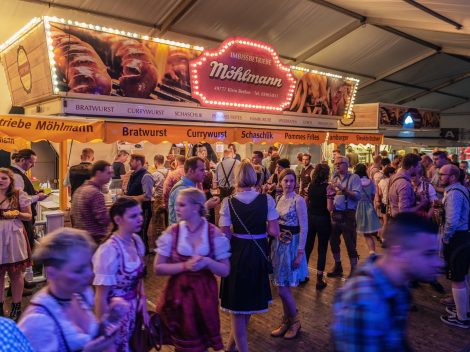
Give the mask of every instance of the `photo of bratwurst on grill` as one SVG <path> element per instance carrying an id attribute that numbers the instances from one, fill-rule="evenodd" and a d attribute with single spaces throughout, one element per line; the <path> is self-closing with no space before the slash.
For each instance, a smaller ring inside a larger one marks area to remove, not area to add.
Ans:
<path id="1" fill-rule="evenodd" d="M 97 49 L 104 61 L 108 66 L 112 77 L 119 80 L 119 86 L 124 96 L 138 98 L 146 98 L 153 92 L 157 85 L 158 79 L 158 73 L 152 53 L 141 41 L 126 37 L 113 34 L 88 30 L 76 27 L 69 27 L 66 31 L 90 43 Z"/>
<path id="2" fill-rule="evenodd" d="M 312 73 L 307 73 L 302 76 L 298 82 L 291 105 L 288 110 L 301 113 L 330 115 L 330 111 L 328 98 L 327 83 L 327 77 L 325 76 Z"/>
<path id="3" fill-rule="evenodd" d="M 51 27 L 51 37 L 54 50 L 54 59 L 59 70 L 59 76 L 63 77 L 71 92 L 106 95 L 110 94 L 112 85 L 112 81 L 103 62 L 92 46 L 78 38 L 63 31 L 55 27 Z"/>

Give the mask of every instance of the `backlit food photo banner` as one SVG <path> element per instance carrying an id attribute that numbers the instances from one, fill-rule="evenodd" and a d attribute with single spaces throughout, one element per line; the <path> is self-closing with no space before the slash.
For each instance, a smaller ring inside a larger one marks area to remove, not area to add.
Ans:
<path id="1" fill-rule="evenodd" d="M 133 103 L 132 98 L 144 99 L 150 103 L 154 102 L 191 103 L 206 107 L 227 110 L 261 112 L 288 115 L 348 117 L 351 113 L 358 84 L 357 79 L 284 64 L 273 46 L 259 41 L 237 37 L 228 38 L 217 47 L 209 50 L 202 47 L 123 31 L 116 29 L 51 17 L 33 20 L 5 43 L 0 45 L 0 50 L 14 105 L 21 106 L 45 100 L 59 94 L 75 93 L 89 95 L 112 96 L 130 98 L 127 103 Z"/>

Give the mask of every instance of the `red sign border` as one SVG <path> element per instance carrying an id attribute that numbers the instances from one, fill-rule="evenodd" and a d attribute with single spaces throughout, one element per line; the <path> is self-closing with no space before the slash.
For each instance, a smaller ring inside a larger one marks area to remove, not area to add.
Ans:
<path id="1" fill-rule="evenodd" d="M 291 103 L 297 82 L 289 65 L 286 65 L 281 62 L 278 54 L 273 47 L 263 42 L 262 42 L 240 37 L 228 37 L 217 49 L 211 50 L 205 50 L 198 58 L 191 60 L 190 77 L 193 97 L 199 98 L 202 106 L 229 108 L 242 108 L 243 110 L 256 111 L 281 112 Z M 285 101 L 275 106 L 269 105 L 245 104 L 233 102 L 209 100 L 203 93 L 199 91 L 199 82 L 197 66 L 200 66 L 210 58 L 216 57 L 222 55 L 232 44 L 240 44 L 262 49 L 268 52 L 271 56 L 279 69 L 287 72 L 287 77 L 290 81 L 290 87 Z"/>

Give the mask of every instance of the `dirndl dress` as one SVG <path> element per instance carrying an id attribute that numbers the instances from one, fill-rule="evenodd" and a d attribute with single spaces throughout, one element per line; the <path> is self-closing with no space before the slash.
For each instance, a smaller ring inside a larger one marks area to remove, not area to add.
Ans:
<path id="1" fill-rule="evenodd" d="M 368 234 L 378 232 L 382 226 L 375 209 L 373 203 L 375 188 L 372 181 L 366 185 L 362 185 L 361 192 L 361 197 L 357 204 L 356 215 L 356 231 L 359 233 Z"/>
<path id="2" fill-rule="evenodd" d="M 137 251 L 139 258 L 138 262 L 131 262 L 125 252 L 119 239 L 113 236 L 101 245 L 98 249 L 93 258 L 95 277 L 93 284 L 96 285 L 111 286 L 108 298 L 108 303 L 114 297 L 119 297 L 125 299 L 129 304 L 130 308 L 128 312 L 122 319 L 122 323 L 116 335 L 115 342 L 115 352 L 132 352 L 129 342 L 135 329 L 139 296 L 138 285 L 143 276 L 144 270 L 144 266 L 142 258 L 145 254 L 145 247 L 140 237 L 134 234 L 132 239 L 136 245 Z"/>
<path id="3" fill-rule="evenodd" d="M 309 276 L 306 258 L 304 254 L 299 266 L 294 270 L 293 263 L 297 256 L 300 239 L 300 223 L 296 209 L 296 205 L 299 195 L 295 195 L 293 198 L 285 199 L 282 195 L 279 200 L 276 208 L 279 214 L 279 222 L 281 233 L 288 230 L 292 235 L 291 241 L 284 241 L 282 235 L 272 241 L 271 256 L 274 270 L 271 276 L 271 280 L 275 286 L 297 286 Z"/>
<path id="4" fill-rule="evenodd" d="M 31 258 L 31 252 L 25 229 L 22 221 L 17 218 L 5 218 L 3 215 L 4 212 L 12 210 L 19 210 L 28 206 L 31 204 L 29 196 L 23 191 L 16 191 L 14 197 L 16 197 L 16 207 L 12 207 L 9 200 L 7 199 L 0 204 L 0 275 L 3 275 L 7 270 L 22 271 L 27 267 L 31 265 L 30 256 Z"/>
<path id="5" fill-rule="evenodd" d="M 227 198 L 234 233 L 230 240 L 232 254 L 230 260 L 231 269 L 229 275 L 221 280 L 220 292 L 221 304 L 221 309 L 233 314 L 253 314 L 267 312 L 272 299 L 269 280 L 268 243 L 266 232 L 266 224 L 268 212 L 267 195 L 259 194 L 251 203 L 246 204 L 234 197 Z"/>
<path id="6" fill-rule="evenodd" d="M 165 332 L 164 343 L 175 346 L 175 352 L 202 352 L 210 348 L 217 350 L 223 350 L 223 343 L 220 333 L 220 326 L 217 282 L 213 273 L 207 269 L 196 272 L 188 271 L 173 275 L 168 280 L 156 309 L 160 316 Z M 179 263 L 187 261 L 191 258 L 177 252 L 180 235 L 180 224 L 171 225 L 170 231 L 166 230 L 162 237 L 169 233 L 172 237 L 170 263 Z M 209 252 L 207 256 L 215 259 L 215 234 L 217 230 L 213 224 L 208 225 Z"/>

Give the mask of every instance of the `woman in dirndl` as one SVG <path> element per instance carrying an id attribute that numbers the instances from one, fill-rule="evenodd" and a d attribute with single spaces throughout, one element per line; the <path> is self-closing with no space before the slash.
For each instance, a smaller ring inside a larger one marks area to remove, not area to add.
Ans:
<path id="1" fill-rule="evenodd" d="M 143 224 L 143 215 L 142 210 L 138 202 L 132 198 L 122 197 L 113 204 L 110 210 L 110 215 L 113 225 L 112 232 L 96 252 L 93 257 L 93 266 L 95 277 L 93 283 L 96 289 L 95 303 L 97 316 L 101 321 L 109 311 L 110 303 L 114 297 L 120 297 L 129 303 L 129 311 L 122 319 L 122 323 L 116 335 L 115 342 L 116 352 L 127 352 L 132 351 L 129 343 L 136 325 L 136 318 L 139 313 L 139 308 L 146 307 L 146 301 L 142 282 L 144 269 L 143 258 L 145 254 L 145 246 L 138 234 Z"/>
<path id="2" fill-rule="evenodd" d="M 374 202 L 376 190 L 375 183 L 367 176 L 367 167 L 363 164 L 357 164 L 354 169 L 354 173 L 358 175 L 361 179 L 361 197 L 358 202 L 356 212 L 356 225 L 357 223 L 356 231 L 363 234 L 370 254 L 375 254 L 375 243 L 373 237 L 377 235 L 382 226 L 374 206 Z"/>
<path id="3" fill-rule="evenodd" d="M 308 278 L 308 268 L 305 253 L 305 246 L 308 229 L 308 218 L 306 202 L 304 198 L 294 192 L 296 184 L 296 176 L 294 171 L 290 169 L 285 169 L 280 173 L 279 178 L 283 193 L 277 201 L 276 208 L 279 214 L 279 219 L 280 233 L 278 238 L 273 241 L 272 248 L 272 259 L 274 271 L 272 278 L 273 285 L 277 287 L 279 295 L 282 301 L 284 313 L 280 327 L 271 332 L 271 336 L 276 337 L 282 336 L 286 339 L 292 339 L 296 337 L 301 327 L 297 312 L 296 303 L 291 291 L 290 287 L 295 287 Z"/>
<path id="4" fill-rule="evenodd" d="M 24 192 L 19 190 L 15 190 L 13 172 L 5 168 L 0 168 L 0 316 L 4 316 L 3 301 L 4 303 L 4 288 L 5 272 L 9 276 L 12 294 L 12 302 L 9 317 L 16 322 L 21 314 L 21 303 L 24 286 L 23 272 L 27 266 L 31 265 L 29 244 L 23 226 L 22 221 L 30 221 L 32 218 L 30 197 Z"/>
<path id="5" fill-rule="evenodd" d="M 251 315 L 268 311 L 268 306 L 272 299 L 269 280 L 269 275 L 272 270 L 272 265 L 269 259 L 268 242 L 267 238 L 268 234 L 275 237 L 279 234 L 278 216 L 274 200 L 271 196 L 259 193 L 253 189 L 257 182 L 256 172 L 249 162 L 243 161 L 235 171 L 235 183 L 237 191 L 234 196 L 224 199 L 221 207 L 219 225 L 224 233 L 230 237 L 230 243 L 232 254 L 230 261 L 231 270 L 229 276 L 223 279 L 221 283 L 221 308 L 231 314 L 231 331 L 227 350 L 232 351 L 247 352 L 248 348 L 247 339 L 247 327 Z"/>
<path id="6" fill-rule="evenodd" d="M 230 270 L 229 258 L 230 254 L 230 245 L 228 240 L 215 225 L 208 222 L 206 218 L 207 211 L 205 207 L 206 198 L 203 192 L 195 188 L 186 188 L 179 193 L 176 200 L 176 212 L 179 222 L 169 227 L 157 241 L 157 255 L 154 268 L 157 275 L 170 276 L 159 302 L 157 309 L 166 332 L 169 336 L 165 338 L 165 342 L 174 346 L 176 351 L 193 352 L 202 352 L 210 348 L 217 350 L 223 350 L 223 344 L 220 332 L 220 326 L 217 282 L 215 275 L 223 277 L 227 276 Z"/>

